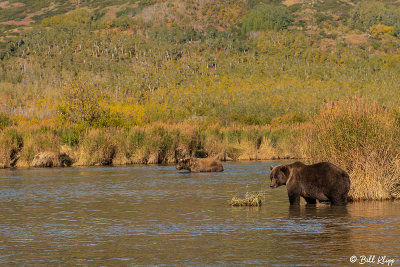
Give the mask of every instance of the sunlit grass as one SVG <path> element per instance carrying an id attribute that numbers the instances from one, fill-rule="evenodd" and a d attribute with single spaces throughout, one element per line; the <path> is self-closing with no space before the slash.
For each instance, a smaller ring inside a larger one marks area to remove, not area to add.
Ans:
<path id="1" fill-rule="evenodd" d="M 280 127 L 275 129 L 268 126 L 234 126 L 224 127 L 215 125 L 205 129 L 201 125 L 189 124 L 172 124 L 156 123 L 151 125 L 126 128 L 115 127 L 97 128 L 84 127 L 77 125 L 63 125 L 40 122 L 32 125 L 24 123 L 17 125 L 6 126 L 0 132 L 0 166 L 7 168 L 13 166 L 30 166 L 36 155 L 44 152 L 65 153 L 71 158 L 75 165 L 81 166 L 143 164 L 171 164 L 176 163 L 178 159 L 188 157 L 218 157 L 224 160 L 263 160 L 286 157 L 285 155 L 299 156 L 296 142 L 298 133 L 294 129 Z M 278 137 L 275 133 L 281 131 L 286 128 L 286 134 Z"/>
<path id="2" fill-rule="evenodd" d="M 351 184 L 349 197 L 354 200 L 375 200 L 399 198 L 400 184 L 400 155 L 400 146 L 398 141 L 400 137 L 399 113 L 397 109 L 389 109 L 373 101 L 363 98 L 352 98 L 345 101 L 331 103 L 324 107 L 314 119 L 308 144 L 309 148 L 309 156 L 314 162 L 321 161 L 329 161 L 345 169 L 350 174 Z"/>
<path id="3" fill-rule="evenodd" d="M 229 203 L 230 206 L 247 206 L 258 207 L 262 205 L 262 202 L 263 196 L 262 192 L 256 192 L 252 193 L 246 192 L 245 196 L 243 198 L 235 196 L 233 197 L 232 198 Z"/>

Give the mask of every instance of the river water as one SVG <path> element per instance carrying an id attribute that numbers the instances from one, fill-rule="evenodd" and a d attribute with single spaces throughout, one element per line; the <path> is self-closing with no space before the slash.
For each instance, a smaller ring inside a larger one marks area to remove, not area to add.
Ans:
<path id="1" fill-rule="evenodd" d="M 221 173 L 180 173 L 172 166 L 145 166 L 0 170 L 0 265 L 78 265 L 104 266 L 163 265 L 243 265 L 247 264 L 284 266 L 295 264 L 314 266 L 348 265 L 352 255 L 356 265 L 369 259 L 368 265 L 387 266 L 378 264 L 383 259 L 395 260 L 392 266 L 400 266 L 400 202 L 396 201 L 350 203 L 345 207 L 333 207 L 326 205 L 289 207 L 285 186 L 274 190 L 269 188 L 269 166 L 280 162 L 248 162 L 244 163 L 224 163 L 225 171 Z M 235 195 L 243 195 L 247 192 L 262 191 L 266 193 L 261 208 L 231 207 L 227 203 Z"/>

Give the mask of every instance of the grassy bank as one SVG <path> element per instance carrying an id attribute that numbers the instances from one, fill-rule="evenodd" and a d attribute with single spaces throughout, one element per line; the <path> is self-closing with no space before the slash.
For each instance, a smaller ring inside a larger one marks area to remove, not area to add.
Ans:
<path id="1" fill-rule="evenodd" d="M 174 163 L 180 158 L 190 156 L 201 157 L 217 157 L 222 160 L 263 160 L 270 159 L 302 157 L 292 146 L 294 140 L 300 131 L 282 127 L 260 126 L 232 126 L 228 127 L 181 124 L 170 125 L 159 123 L 141 127 L 119 128 L 85 128 L 78 125 L 62 126 L 53 125 L 49 126 L 40 123 L 33 125 L 8 126 L 0 131 L 1 159 L 1 167 L 21 167 L 38 166 L 37 161 L 42 153 L 65 154 L 71 158 L 72 165 L 79 166 Z"/>

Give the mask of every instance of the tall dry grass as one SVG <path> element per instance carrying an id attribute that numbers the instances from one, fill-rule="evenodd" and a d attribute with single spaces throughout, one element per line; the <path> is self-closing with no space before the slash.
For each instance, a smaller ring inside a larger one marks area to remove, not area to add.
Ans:
<path id="1" fill-rule="evenodd" d="M 18 154 L 21 150 L 23 146 L 23 139 L 15 127 L 11 127 L 7 129 L 0 132 L 0 168 L 5 168 L 14 167 L 18 159 Z"/>
<path id="2" fill-rule="evenodd" d="M 349 195 L 353 200 L 378 200 L 396 198 L 400 198 L 400 117 L 396 111 L 388 109 L 374 101 L 362 98 L 352 98 L 341 102 L 333 102 L 325 106 L 313 120 L 314 124 L 310 132 L 308 146 L 308 154 L 312 162 L 321 161 L 329 161 L 343 168 L 350 174 L 351 184 Z"/>
<path id="3" fill-rule="evenodd" d="M 20 167 L 39 166 L 34 159 L 38 159 L 47 154 L 52 155 L 66 154 L 70 157 L 73 164 L 81 166 L 141 164 L 169 164 L 177 162 L 180 158 L 189 157 L 217 157 L 222 160 L 261 160 L 288 157 L 299 157 L 298 151 L 294 145 L 296 137 L 295 130 L 288 127 L 271 128 L 271 126 L 224 126 L 214 125 L 210 126 L 186 124 L 174 124 L 156 123 L 148 126 L 136 126 L 128 128 L 115 127 L 97 128 L 87 128 L 76 125 L 30 125 L 10 126 L 0 130 L 0 167 L 6 168 L 16 165 Z"/>
<path id="4" fill-rule="evenodd" d="M 61 148 L 61 141 L 60 136 L 55 133 L 50 127 L 38 126 L 29 126 L 27 127 L 22 127 L 18 128 L 18 132 L 22 137 L 23 141 L 23 145 L 18 155 L 17 166 L 21 167 L 25 167 L 30 166 L 36 155 L 44 152 L 59 153 Z"/>
<path id="5" fill-rule="evenodd" d="M 113 129 L 106 131 L 98 129 L 94 129 L 86 132 L 78 148 L 78 154 L 77 165 L 90 166 L 99 166 L 112 165 L 113 160 L 116 154 L 117 149 L 115 141 L 115 133 Z"/>

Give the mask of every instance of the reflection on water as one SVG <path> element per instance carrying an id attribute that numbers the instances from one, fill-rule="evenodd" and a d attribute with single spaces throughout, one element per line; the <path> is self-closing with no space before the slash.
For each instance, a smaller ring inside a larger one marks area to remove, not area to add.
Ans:
<path id="1" fill-rule="evenodd" d="M 388 256 L 400 261 L 400 228 L 400 202 L 373 202 L 351 203 L 345 207 L 334 207 L 324 204 L 313 206 L 289 207 L 285 188 L 270 189 L 267 180 L 269 167 L 263 162 L 226 163 L 224 173 L 178 173 L 173 166 L 135 166 L 131 167 L 6 170 L 0 171 L 0 264 L 47 264 L 142 265 L 161 264 L 218 265 L 229 264 L 286 265 L 290 264 L 315 265 L 349 264 L 349 256 L 367 255 Z M 241 208 L 228 206 L 229 199 L 236 194 L 261 190 L 266 192 L 263 206 L 259 208 Z"/>

